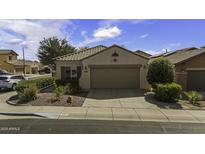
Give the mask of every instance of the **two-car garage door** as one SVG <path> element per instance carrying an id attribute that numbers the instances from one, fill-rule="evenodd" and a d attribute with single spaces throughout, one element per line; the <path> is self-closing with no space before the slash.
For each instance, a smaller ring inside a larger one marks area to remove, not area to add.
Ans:
<path id="1" fill-rule="evenodd" d="M 95 89 L 106 88 L 126 89 L 129 88 L 139 88 L 140 86 L 140 71 L 139 67 L 131 67 L 127 66 L 117 67 L 113 67 L 109 66 L 111 67 L 97 67 L 91 68 L 91 88 Z"/>
<path id="2" fill-rule="evenodd" d="M 195 70 L 191 71 L 188 71 L 187 76 L 187 90 L 192 90 L 201 91 L 205 91 L 205 70 Z"/>

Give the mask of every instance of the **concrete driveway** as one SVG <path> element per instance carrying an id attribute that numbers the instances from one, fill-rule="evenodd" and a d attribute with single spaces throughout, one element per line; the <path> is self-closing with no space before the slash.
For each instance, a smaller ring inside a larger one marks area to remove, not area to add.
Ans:
<path id="1" fill-rule="evenodd" d="M 85 107 L 100 107 L 104 108 L 108 107 L 115 108 L 133 108 L 150 109 L 154 109 L 158 108 L 158 106 L 154 104 L 149 103 L 145 98 L 144 93 L 145 95 L 145 91 L 138 89 L 93 89 L 92 91 L 91 89 L 83 105 Z"/>

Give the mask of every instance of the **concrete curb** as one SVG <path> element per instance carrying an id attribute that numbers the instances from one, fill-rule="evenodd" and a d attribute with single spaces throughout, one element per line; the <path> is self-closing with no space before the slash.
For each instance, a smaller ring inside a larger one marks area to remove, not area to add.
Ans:
<path id="1" fill-rule="evenodd" d="M 58 119 L 60 115 L 61 114 L 53 113 L 49 113 L 41 112 L 31 113 L 27 112 L 29 113 L 25 113 L 11 112 L 0 112 L 0 115 L 15 116 L 34 116 L 46 118 L 53 119 Z"/>
<path id="2" fill-rule="evenodd" d="M 6 103 L 10 105 L 17 106 L 30 106 L 32 105 L 24 104 L 20 104 L 11 102 L 13 101 L 6 100 Z"/>

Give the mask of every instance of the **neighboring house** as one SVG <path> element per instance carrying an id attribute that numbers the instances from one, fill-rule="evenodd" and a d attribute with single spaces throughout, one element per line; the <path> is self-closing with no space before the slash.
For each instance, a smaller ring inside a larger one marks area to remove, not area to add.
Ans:
<path id="1" fill-rule="evenodd" d="M 134 52 L 136 52 L 136 53 L 143 56 L 148 57 L 152 56 L 152 55 L 146 52 L 139 50 L 138 50 Z"/>
<path id="2" fill-rule="evenodd" d="M 0 68 L 8 71 L 9 72 L 17 74 L 22 74 L 24 69 L 24 64 L 23 60 L 18 60 L 17 58 L 18 54 L 15 51 L 11 50 L 0 50 Z M 33 74 L 38 73 L 39 67 L 40 67 L 40 63 L 39 62 L 35 62 L 27 60 L 25 60 L 25 73 L 28 74 Z"/>
<path id="3" fill-rule="evenodd" d="M 9 72 L 13 73 L 15 72 L 15 68 L 11 65 L 6 62 L 8 61 L 17 60 L 17 57 L 18 55 L 15 51 L 11 50 L 0 50 L 0 68 L 8 71 Z"/>
<path id="4" fill-rule="evenodd" d="M 63 56 L 56 58 L 56 78 L 64 80 L 70 78 L 75 77 L 79 77 L 79 83 L 81 88 L 85 90 L 103 88 L 135 88 L 148 89 L 149 85 L 146 80 L 147 66 L 149 58 L 148 57 L 129 50 L 117 45 L 113 45 L 109 47 L 103 46 L 101 45 L 81 51 Z"/>
<path id="5" fill-rule="evenodd" d="M 199 49 L 194 47 L 190 48 L 181 49 L 173 52 L 169 52 L 159 55 L 150 57 L 153 59 L 162 56 L 166 58 L 172 62 L 175 66 L 175 81 L 180 84 L 181 84 L 184 90 L 190 90 L 205 91 L 205 46 L 204 46 L 200 48 Z"/>

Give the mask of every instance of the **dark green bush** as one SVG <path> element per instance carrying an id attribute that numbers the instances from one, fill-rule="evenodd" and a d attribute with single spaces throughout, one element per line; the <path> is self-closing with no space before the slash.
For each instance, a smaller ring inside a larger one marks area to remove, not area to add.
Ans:
<path id="1" fill-rule="evenodd" d="M 37 99 L 37 88 L 35 87 L 29 87 L 31 88 L 26 88 L 22 91 L 18 93 L 18 96 L 21 103 L 29 102 L 29 101 Z"/>
<path id="2" fill-rule="evenodd" d="M 156 84 L 161 83 L 169 83 L 173 82 L 174 78 L 174 65 L 168 60 L 162 57 L 152 60 L 151 61 L 148 65 L 147 81 L 151 84 L 154 89 L 156 88 Z"/>
<path id="3" fill-rule="evenodd" d="M 167 83 L 163 84 L 157 84 L 156 87 L 155 94 L 155 98 L 160 101 L 167 102 L 176 102 L 180 97 L 182 89 L 180 85 L 176 83 Z"/>

